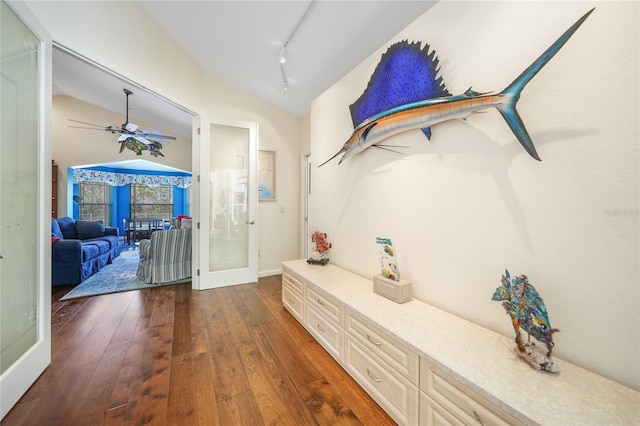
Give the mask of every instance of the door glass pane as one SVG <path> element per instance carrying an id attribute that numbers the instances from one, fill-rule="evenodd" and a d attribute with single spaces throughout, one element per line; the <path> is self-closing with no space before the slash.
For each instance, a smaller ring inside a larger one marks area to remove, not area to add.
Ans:
<path id="1" fill-rule="evenodd" d="M 215 124 L 210 124 L 210 165 L 209 224 L 210 233 L 209 240 L 209 272 L 233 269 L 246 268 L 248 264 L 248 215 L 249 137 L 249 129 Z"/>
<path id="2" fill-rule="evenodd" d="M 0 373 L 4 373 L 10 366 L 38 341 L 38 306 L 39 302 L 38 279 L 38 214 L 39 210 L 38 187 L 39 173 L 38 169 L 39 117 L 39 94 L 38 73 L 39 41 L 4 2 L 0 2 L 1 30 L 0 96 L 1 100 L 0 129 L 0 327 Z"/>

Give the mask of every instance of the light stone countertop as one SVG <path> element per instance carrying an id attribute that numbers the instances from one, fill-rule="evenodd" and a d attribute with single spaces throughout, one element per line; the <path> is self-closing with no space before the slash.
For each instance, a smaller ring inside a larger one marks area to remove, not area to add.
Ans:
<path id="1" fill-rule="evenodd" d="M 560 425 L 640 425 L 640 392 L 562 360 L 554 357 L 560 368 L 560 374 L 551 374 L 535 370 L 514 353 L 514 340 L 415 299 L 400 305 L 374 293 L 372 281 L 331 264 L 325 266 L 309 265 L 305 259 L 283 262 L 283 266 L 295 275 L 312 283 L 341 302 L 351 311 L 368 318 L 400 342 L 410 347 L 422 357 L 454 376 L 462 383 L 525 424 Z"/>

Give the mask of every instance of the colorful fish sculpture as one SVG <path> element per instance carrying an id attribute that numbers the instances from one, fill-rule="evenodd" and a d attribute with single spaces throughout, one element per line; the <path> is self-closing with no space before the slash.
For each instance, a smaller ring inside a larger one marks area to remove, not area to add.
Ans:
<path id="1" fill-rule="evenodd" d="M 123 152 L 125 148 L 130 150 L 136 153 L 136 155 L 142 155 L 142 151 L 148 150 L 152 156 L 156 157 L 160 156 L 165 157 L 160 150 L 162 149 L 162 144 L 156 141 L 149 140 L 149 144 L 144 144 L 132 137 L 130 137 L 120 142 L 121 144 L 120 148 L 119 153 Z"/>
<path id="2" fill-rule="evenodd" d="M 376 243 L 379 247 L 379 255 L 382 275 L 387 278 L 394 281 L 400 281 L 400 277 L 395 256 L 395 252 L 391 240 L 387 238 L 376 237 Z"/>
<path id="3" fill-rule="evenodd" d="M 516 108 L 522 90 L 563 46 L 595 9 L 591 9 L 575 23 L 519 76 L 500 93 L 480 93 L 469 88 L 463 95 L 451 96 L 439 76 L 438 59 L 427 43 L 422 50 L 419 43 L 399 42 L 391 46 L 382 57 L 363 94 L 350 108 L 354 131 L 342 148 L 321 166 L 343 153 L 339 164 L 352 154 L 363 151 L 372 146 L 390 150 L 388 145 L 377 145 L 382 141 L 394 135 L 414 129 L 421 129 L 425 136 L 431 139 L 431 125 L 454 119 L 464 119 L 487 108 L 496 108 L 506 121 L 518 140 L 531 157 L 540 162 L 540 158 Z"/>
<path id="4" fill-rule="evenodd" d="M 515 277 L 511 280 L 508 270 L 505 270 L 505 274 L 501 278 L 502 285 L 498 287 L 492 297 L 493 301 L 503 301 L 502 305 L 508 315 L 510 316 L 516 335 L 515 341 L 520 352 L 524 352 L 525 348 L 520 329 L 525 330 L 528 334 L 547 346 L 547 357 L 551 356 L 553 345 L 553 334 L 560 330 L 551 328 L 545 304 L 533 285 L 530 284 L 526 275 Z"/>

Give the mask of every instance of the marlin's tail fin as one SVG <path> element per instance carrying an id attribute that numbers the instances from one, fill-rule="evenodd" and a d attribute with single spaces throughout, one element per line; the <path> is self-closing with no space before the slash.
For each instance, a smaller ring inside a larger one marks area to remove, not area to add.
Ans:
<path id="1" fill-rule="evenodd" d="M 507 102 L 496 106 L 497 108 L 519 141 L 530 155 L 536 160 L 540 160 L 532 141 L 516 109 L 516 105 L 520 97 L 521 92 L 526 85 L 549 61 L 563 46 L 593 11 L 595 8 L 589 11 L 576 22 L 520 75 L 506 88 L 500 93 L 507 98 Z"/>

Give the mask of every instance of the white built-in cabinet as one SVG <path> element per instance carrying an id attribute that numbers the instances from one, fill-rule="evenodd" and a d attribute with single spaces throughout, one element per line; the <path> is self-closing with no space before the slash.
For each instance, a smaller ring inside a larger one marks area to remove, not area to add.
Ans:
<path id="1" fill-rule="evenodd" d="M 513 341 L 462 319 L 414 299 L 404 304 L 398 304 L 373 293 L 371 281 L 331 264 L 324 266 L 307 264 L 305 260 L 283 262 L 282 287 L 282 301 L 284 306 L 349 374 L 399 425 L 474 425 L 565 424 L 640 424 L 640 393 L 563 361 L 557 360 L 563 370 L 559 376 L 532 370 L 512 352 Z"/>
<path id="2" fill-rule="evenodd" d="M 511 416 L 474 392 L 457 380 L 438 368 L 430 364 L 422 358 L 420 369 L 420 383 L 421 387 L 420 398 L 420 412 L 421 424 L 426 425 L 469 425 L 473 424 L 488 425 L 516 425 L 522 423 Z"/>
<path id="3" fill-rule="evenodd" d="M 283 270 L 283 287 L 282 291 L 283 305 L 309 332 L 332 357 L 337 360 L 362 388 L 399 424 L 418 425 L 421 413 L 424 425 L 441 424 L 437 411 L 453 411 L 449 416 L 457 416 L 460 424 L 467 422 L 468 415 L 460 406 L 467 407 L 459 401 L 466 401 L 466 396 L 450 393 L 440 393 L 440 387 L 424 387 L 419 391 L 420 382 L 431 383 L 420 376 L 421 363 L 419 354 L 408 346 L 400 343 L 368 318 L 347 307 L 336 298 L 327 293 L 319 286 L 299 276 L 286 266 Z M 482 415 L 490 420 L 509 417 L 501 413 L 493 414 L 485 408 L 472 408 L 480 420 Z M 455 397 L 449 404 L 442 395 Z M 422 371 L 434 371 L 432 366 L 428 370 L 424 361 Z M 479 407 L 489 407 L 488 403 L 479 403 Z M 464 388 L 457 386 L 458 392 L 464 392 Z M 438 377 L 444 377 L 444 373 L 436 373 Z M 483 424 L 495 424 L 491 421 Z"/>
<path id="4" fill-rule="evenodd" d="M 346 317 L 345 350 L 343 361 L 346 370 L 397 423 L 404 424 L 418 424 L 418 374 L 419 356 L 408 347 L 398 344 L 386 333 L 366 318 L 358 317 L 356 313 L 349 311 Z"/>

